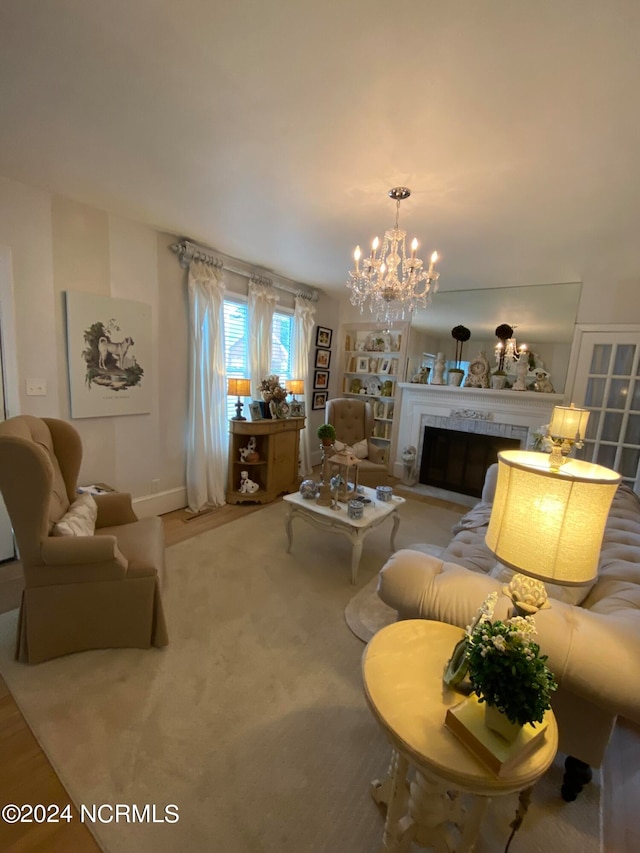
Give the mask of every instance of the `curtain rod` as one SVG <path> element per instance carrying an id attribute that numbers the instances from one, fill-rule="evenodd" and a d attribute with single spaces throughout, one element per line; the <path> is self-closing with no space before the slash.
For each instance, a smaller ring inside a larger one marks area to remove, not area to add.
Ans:
<path id="1" fill-rule="evenodd" d="M 197 261 L 241 275 L 259 284 L 269 284 L 274 287 L 314 302 L 318 301 L 319 295 L 317 290 L 313 289 L 311 291 L 302 289 L 271 278 L 262 274 L 258 274 L 234 264 L 234 260 L 230 258 L 223 259 L 209 250 L 185 239 L 181 239 L 169 247 L 172 252 L 178 256 L 179 263 L 182 268 L 187 269 L 192 261 Z"/>

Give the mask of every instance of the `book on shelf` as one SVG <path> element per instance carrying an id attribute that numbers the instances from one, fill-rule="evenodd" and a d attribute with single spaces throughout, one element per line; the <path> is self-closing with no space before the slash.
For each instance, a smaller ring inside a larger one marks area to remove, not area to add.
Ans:
<path id="1" fill-rule="evenodd" d="M 536 750 L 543 742 L 548 723 L 546 715 L 542 723 L 528 724 L 522 727 L 515 740 L 510 743 L 485 725 L 485 709 L 475 694 L 471 694 L 468 698 L 447 710 L 445 725 L 486 767 L 499 778 Z"/>

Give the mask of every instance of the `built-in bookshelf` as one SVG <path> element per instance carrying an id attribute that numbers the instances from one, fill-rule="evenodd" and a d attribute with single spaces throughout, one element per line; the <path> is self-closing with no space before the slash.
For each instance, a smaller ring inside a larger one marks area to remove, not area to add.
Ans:
<path id="1" fill-rule="evenodd" d="M 406 354 L 410 324 L 402 323 L 389 329 L 380 324 L 361 324 L 345 325 L 342 330 L 342 380 L 341 395 L 347 397 L 364 397 L 372 403 L 374 418 L 373 438 L 381 445 L 391 444 L 393 440 L 398 383 L 406 380 Z"/>

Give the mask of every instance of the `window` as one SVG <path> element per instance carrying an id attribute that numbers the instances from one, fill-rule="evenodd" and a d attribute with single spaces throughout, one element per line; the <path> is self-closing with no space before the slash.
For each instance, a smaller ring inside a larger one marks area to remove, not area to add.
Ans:
<path id="1" fill-rule="evenodd" d="M 233 301 L 224 299 L 224 348 L 226 372 L 228 377 L 245 378 L 249 376 L 248 365 L 248 306 L 246 302 Z M 230 420 L 236 413 L 235 404 L 238 398 L 232 397 L 227 397 L 227 415 Z"/>
<path id="2" fill-rule="evenodd" d="M 249 376 L 248 357 L 248 304 L 243 301 L 224 299 L 224 347 L 226 371 L 228 377 L 236 377 L 240 378 Z M 281 380 L 292 379 L 293 359 L 292 347 L 293 339 L 293 315 L 282 312 L 274 312 L 272 328 L 272 339 L 270 372 L 279 376 Z M 227 397 L 227 413 L 229 419 L 236 415 L 235 405 L 237 398 Z M 243 411 L 244 416 L 248 417 L 247 412 Z"/>
<path id="3" fill-rule="evenodd" d="M 273 317 L 272 332 L 271 372 L 279 376 L 282 381 L 293 378 L 292 374 L 293 364 L 292 342 L 293 336 L 293 315 L 275 312 Z"/>

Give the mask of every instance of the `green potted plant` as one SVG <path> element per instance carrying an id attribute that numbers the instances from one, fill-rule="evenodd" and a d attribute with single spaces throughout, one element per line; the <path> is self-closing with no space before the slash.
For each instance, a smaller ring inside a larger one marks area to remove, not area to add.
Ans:
<path id="1" fill-rule="evenodd" d="M 336 436 L 335 428 L 330 423 L 325 423 L 318 427 L 317 431 L 317 435 L 321 442 L 325 446 L 330 446 L 335 442 Z"/>
<path id="2" fill-rule="evenodd" d="M 467 635 L 467 651 L 468 677 L 480 703 L 487 703 L 486 723 L 489 727 L 498 729 L 500 715 L 511 723 L 511 736 L 501 724 L 498 732 L 507 737 L 515 737 L 521 726 L 542 722 L 546 711 L 550 708 L 550 696 L 557 686 L 553 673 L 546 666 L 547 656 L 540 654 L 540 646 L 535 642 L 536 632 L 534 618 L 530 616 L 514 616 L 504 620 L 490 621 L 497 594 L 492 592 L 483 607 L 483 615 L 474 625 Z"/>
<path id="3" fill-rule="evenodd" d="M 502 369 L 498 369 L 492 373 L 490 380 L 491 388 L 499 390 L 504 388 L 507 376 L 506 372 Z"/>

